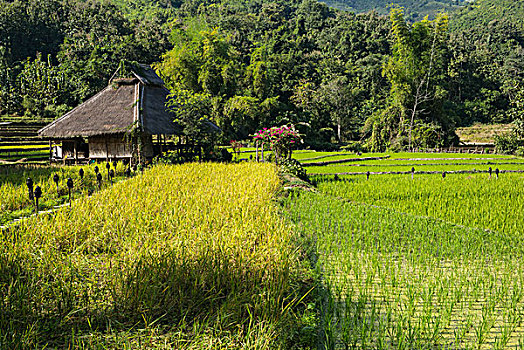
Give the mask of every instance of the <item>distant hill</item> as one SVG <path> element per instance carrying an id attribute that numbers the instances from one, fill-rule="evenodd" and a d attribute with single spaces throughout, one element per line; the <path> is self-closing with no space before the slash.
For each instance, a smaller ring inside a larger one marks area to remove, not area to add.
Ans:
<path id="1" fill-rule="evenodd" d="M 490 27 L 492 27 L 502 20 L 513 25 L 517 28 L 524 29 L 524 0 L 477 0 L 465 6 L 459 11 L 453 14 L 450 24 L 452 31 L 460 30 L 467 31 L 477 31 L 484 32 L 491 31 Z"/>
<path id="2" fill-rule="evenodd" d="M 458 117 L 464 125 L 476 121 L 484 123 L 508 123 L 522 115 L 519 89 L 524 85 L 524 0 L 478 0 L 451 14 L 450 21 L 450 47 L 454 63 L 452 73 L 457 85 L 452 93 L 456 98 L 457 105 L 466 112 Z"/>
<path id="3" fill-rule="evenodd" d="M 432 19 L 438 12 L 443 11 L 450 12 L 460 8 L 466 4 L 467 0 L 322 0 L 328 5 L 340 9 L 353 11 L 359 13 L 375 10 L 379 13 L 384 14 L 388 13 L 392 4 L 398 5 L 406 9 L 407 18 L 413 21 L 421 20 L 427 15 Z"/>

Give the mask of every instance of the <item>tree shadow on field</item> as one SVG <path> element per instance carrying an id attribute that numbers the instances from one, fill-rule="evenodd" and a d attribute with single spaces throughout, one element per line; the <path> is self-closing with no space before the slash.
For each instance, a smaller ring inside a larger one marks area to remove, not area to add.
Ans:
<path id="1" fill-rule="evenodd" d="M 194 260 L 189 257 L 179 256 L 175 251 L 158 257 L 148 256 L 136 261 L 131 269 L 119 279 L 119 285 L 115 292 L 115 303 L 121 310 L 129 315 L 136 315 L 145 314 L 153 318 L 162 317 L 194 319 L 204 314 L 209 315 L 222 308 L 231 306 L 233 309 L 244 302 L 249 302 L 252 294 L 263 282 L 264 272 L 251 266 L 235 266 L 231 258 L 214 255 L 204 256 Z M 245 310 L 231 310 L 235 317 L 241 318 L 246 316 Z"/>
<path id="2" fill-rule="evenodd" d="M 176 252 L 167 252 L 156 256 L 144 256 L 128 263 L 115 264 L 104 272 L 93 272 L 93 266 L 64 260 L 39 266 L 37 262 L 24 259 L 12 259 L 8 261 L 0 256 L 0 291 L 4 298 L 0 302 L 0 348 L 19 349 L 44 347 L 55 348 L 66 348 L 77 345 L 79 340 L 97 332 L 101 337 L 119 332 L 131 332 L 150 327 L 159 327 L 163 332 L 182 331 L 192 332 L 191 325 L 206 323 L 217 325 L 221 330 L 236 330 L 250 320 L 275 320 L 280 313 L 286 289 L 286 271 L 273 271 L 247 263 L 239 263 L 240 258 L 210 253 L 199 258 L 192 259 Z M 182 324 L 186 329 L 176 329 Z"/>
<path id="3" fill-rule="evenodd" d="M 23 257 L 12 256 L 0 250 L 0 349 L 16 349 L 37 348 L 38 338 L 38 330 L 37 328 L 38 320 L 42 317 L 37 310 L 38 296 L 34 294 L 38 284 L 32 276 L 33 272 L 25 266 Z"/>

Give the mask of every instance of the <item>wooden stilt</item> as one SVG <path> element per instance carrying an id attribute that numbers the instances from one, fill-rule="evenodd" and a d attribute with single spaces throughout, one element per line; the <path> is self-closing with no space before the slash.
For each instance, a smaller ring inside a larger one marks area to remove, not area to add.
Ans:
<path id="1" fill-rule="evenodd" d="M 105 140 L 106 156 L 106 162 L 109 162 L 109 152 L 107 138 Z"/>
<path id="2" fill-rule="evenodd" d="M 142 157 L 141 153 L 142 153 L 141 145 L 142 139 L 141 141 L 141 136 L 138 136 L 137 141 L 137 146 L 138 160 L 138 164 L 142 164 Z"/>
<path id="3" fill-rule="evenodd" d="M 74 157 L 75 165 L 79 164 L 78 163 L 78 154 L 77 145 L 78 141 L 76 139 L 74 142 Z"/>
<path id="4" fill-rule="evenodd" d="M 52 141 L 50 138 L 49 143 L 49 162 L 50 166 L 52 162 L 52 152 L 53 154 L 52 145 Z"/>

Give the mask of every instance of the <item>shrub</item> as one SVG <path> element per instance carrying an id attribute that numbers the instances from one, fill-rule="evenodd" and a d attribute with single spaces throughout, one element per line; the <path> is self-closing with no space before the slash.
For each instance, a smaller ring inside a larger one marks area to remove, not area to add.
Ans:
<path id="1" fill-rule="evenodd" d="M 281 159 L 290 157 L 292 149 L 299 143 L 303 143 L 300 134 L 295 129 L 294 125 L 284 125 L 280 127 L 273 127 L 269 129 L 265 128 L 259 131 L 253 136 L 253 140 L 262 142 L 262 145 L 269 144 L 277 162 Z"/>
<path id="2" fill-rule="evenodd" d="M 365 152 L 368 150 L 367 149 L 364 144 L 360 141 L 354 141 L 350 142 L 346 145 L 341 147 L 342 150 L 358 153 L 359 152 Z"/>
<path id="3" fill-rule="evenodd" d="M 518 149 L 521 142 L 518 139 L 514 134 L 508 134 L 504 135 L 496 135 L 495 138 L 495 148 L 497 153 L 508 154 L 514 154 L 517 150 Z"/>
<path id="4" fill-rule="evenodd" d="M 281 160 L 279 164 L 281 172 L 293 175 L 305 181 L 309 181 L 306 170 L 298 160 L 291 158 L 288 158 Z"/>
<path id="5" fill-rule="evenodd" d="M 310 149 L 317 151 L 325 151 L 329 152 L 333 151 L 337 151 L 341 148 L 340 147 L 339 145 L 328 142 L 315 141 L 311 141 L 306 144 Z"/>

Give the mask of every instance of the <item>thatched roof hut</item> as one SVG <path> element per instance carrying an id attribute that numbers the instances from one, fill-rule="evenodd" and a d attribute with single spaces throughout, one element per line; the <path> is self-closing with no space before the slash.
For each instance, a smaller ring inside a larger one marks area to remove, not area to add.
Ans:
<path id="1" fill-rule="evenodd" d="M 132 132 L 137 126 L 144 132 L 151 135 L 160 134 L 174 135 L 178 133 L 179 129 L 173 121 L 175 116 L 166 109 L 165 105 L 169 91 L 164 87 L 164 83 L 158 75 L 147 65 L 138 65 L 141 69 L 139 74 L 133 71 L 134 78 L 117 79 L 112 80 L 106 88 L 66 114 L 40 130 L 39 136 L 60 139 L 76 137 L 86 137 L 98 135 L 109 135 Z"/>
<path id="2" fill-rule="evenodd" d="M 152 135 L 175 135 L 180 133 L 180 129 L 173 121 L 175 117 L 165 106 L 169 92 L 164 86 L 162 79 L 147 65 L 140 64 L 134 67 L 131 78 L 112 79 L 107 87 L 100 92 L 55 121 L 40 130 L 39 135 L 46 138 L 61 140 L 65 154 L 68 143 L 73 143 L 68 156 L 78 158 L 79 140 L 88 139 L 88 157 L 84 153 L 85 158 L 131 158 L 135 156 L 149 158 L 155 155 L 152 145 Z M 136 138 L 141 138 L 139 143 Z"/>

